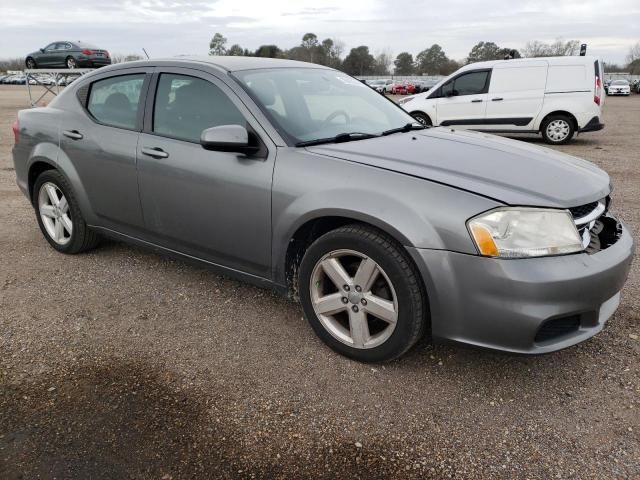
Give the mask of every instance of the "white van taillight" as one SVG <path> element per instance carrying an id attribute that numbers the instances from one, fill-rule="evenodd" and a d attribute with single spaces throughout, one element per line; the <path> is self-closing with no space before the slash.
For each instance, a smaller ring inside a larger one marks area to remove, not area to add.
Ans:
<path id="1" fill-rule="evenodd" d="M 12 126 L 12 130 L 14 135 L 14 144 L 16 144 L 17 146 L 19 139 L 19 121 L 20 120 L 16 119 Z"/>
<path id="2" fill-rule="evenodd" d="M 598 104 L 596 105 L 601 105 L 601 87 L 602 89 L 600 77 L 596 75 L 595 80 L 594 99 L 594 103 Z"/>

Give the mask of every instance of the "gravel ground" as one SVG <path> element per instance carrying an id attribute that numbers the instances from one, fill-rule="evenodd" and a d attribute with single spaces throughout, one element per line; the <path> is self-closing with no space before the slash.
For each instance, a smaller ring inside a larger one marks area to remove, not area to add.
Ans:
<path id="1" fill-rule="evenodd" d="M 13 141 L 10 129 L 16 111 L 26 105 L 25 87 L 3 86 L 0 95 L 0 478 L 133 478 L 152 479 L 205 478 L 604 478 L 638 478 L 640 474 L 640 301 L 640 269 L 635 261 L 619 310 L 606 329 L 590 341 L 564 351 L 540 357 L 513 356 L 457 346 L 436 346 L 414 351 L 399 361 L 379 367 L 356 363 L 335 354 L 319 342 L 303 318 L 299 306 L 265 291 L 218 276 L 206 270 L 112 241 L 87 255 L 63 256 L 50 248 L 38 229 L 32 208 L 16 187 L 10 149 Z M 614 208 L 636 232 L 640 232 L 640 96 L 607 99 L 604 131 L 582 136 L 561 150 L 592 160 L 610 173 L 615 186 Z"/>

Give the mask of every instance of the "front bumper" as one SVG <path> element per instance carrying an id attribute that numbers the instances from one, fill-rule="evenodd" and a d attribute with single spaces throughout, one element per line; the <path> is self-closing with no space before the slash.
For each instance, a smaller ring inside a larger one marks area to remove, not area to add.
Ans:
<path id="1" fill-rule="evenodd" d="M 524 259 L 495 259 L 441 250 L 409 249 L 421 272 L 426 285 L 430 307 L 433 340 L 450 340 L 510 352 L 532 354 L 547 353 L 571 346 L 587 339 L 599 332 L 617 308 L 620 292 L 627 278 L 634 250 L 634 242 L 628 230 L 621 224 L 621 233 L 617 242 L 598 253 Z"/>

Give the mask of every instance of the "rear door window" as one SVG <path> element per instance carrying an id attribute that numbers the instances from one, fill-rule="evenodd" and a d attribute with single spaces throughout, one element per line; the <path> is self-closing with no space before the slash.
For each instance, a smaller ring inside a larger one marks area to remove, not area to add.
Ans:
<path id="1" fill-rule="evenodd" d="M 132 74 L 112 77 L 94 82 L 91 86 L 87 107 L 92 116 L 101 123 L 115 127 L 130 129 L 136 129 L 141 93 L 145 78 L 145 74 Z"/>
<path id="2" fill-rule="evenodd" d="M 205 130 L 212 127 L 226 125 L 246 125 L 246 121 L 241 113 L 225 93 L 215 85 L 208 81 L 200 78 L 177 74 L 165 73 L 160 75 L 156 92 L 153 119 L 153 132 L 160 135 L 196 143 L 200 141 L 201 134 Z"/>

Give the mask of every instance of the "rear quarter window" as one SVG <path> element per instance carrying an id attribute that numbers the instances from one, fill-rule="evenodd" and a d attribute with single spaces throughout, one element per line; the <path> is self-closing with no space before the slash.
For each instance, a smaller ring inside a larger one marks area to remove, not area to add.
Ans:
<path id="1" fill-rule="evenodd" d="M 144 73 L 106 78 L 92 83 L 87 104 L 87 109 L 96 120 L 107 125 L 121 128 L 132 129 L 136 127 L 138 112 L 140 105 L 140 97 L 145 77 Z"/>

